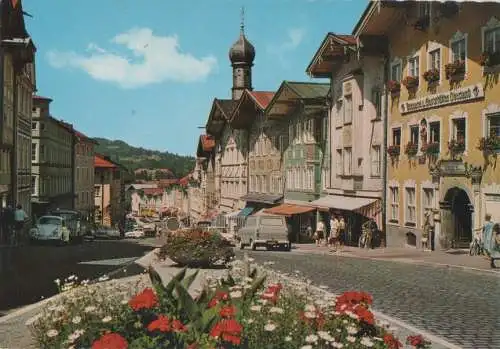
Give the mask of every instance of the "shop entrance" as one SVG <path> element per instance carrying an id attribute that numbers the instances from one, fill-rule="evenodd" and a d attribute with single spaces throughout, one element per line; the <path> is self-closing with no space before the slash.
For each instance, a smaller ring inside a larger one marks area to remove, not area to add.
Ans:
<path id="1" fill-rule="evenodd" d="M 453 229 L 452 237 L 453 235 L 453 240 L 452 247 L 457 248 L 467 248 L 472 240 L 472 218 L 473 208 L 468 195 L 464 190 L 457 187 L 453 187 L 447 191 L 444 200 L 445 202 L 449 203 L 451 214 L 448 219 L 451 219 L 451 224 L 447 225 Z"/>

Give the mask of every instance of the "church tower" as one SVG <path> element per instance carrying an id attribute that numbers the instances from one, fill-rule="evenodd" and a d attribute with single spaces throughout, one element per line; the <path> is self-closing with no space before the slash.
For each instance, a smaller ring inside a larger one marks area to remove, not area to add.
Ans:
<path id="1" fill-rule="evenodd" d="M 240 35 L 237 41 L 234 43 L 229 51 L 229 57 L 233 70 L 233 76 L 232 99 L 237 101 L 240 97 L 245 89 L 252 90 L 252 68 L 255 55 L 255 48 L 247 39 L 244 32 L 244 9 L 242 8 L 241 16 Z"/>

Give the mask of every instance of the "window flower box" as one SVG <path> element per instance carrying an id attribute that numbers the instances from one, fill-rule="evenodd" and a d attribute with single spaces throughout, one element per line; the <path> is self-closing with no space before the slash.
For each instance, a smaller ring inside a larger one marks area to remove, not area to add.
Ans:
<path id="1" fill-rule="evenodd" d="M 405 154 L 408 156 L 414 156 L 417 154 L 418 150 L 418 144 L 410 142 L 409 141 L 405 147 Z"/>
<path id="2" fill-rule="evenodd" d="M 483 52 L 481 56 L 479 61 L 480 65 L 487 67 L 492 67 L 498 65 L 500 65 L 500 51 L 495 51 L 497 52 Z"/>
<path id="3" fill-rule="evenodd" d="M 448 148 L 451 154 L 454 155 L 462 153 L 465 151 L 465 143 L 463 139 L 457 139 L 459 140 L 453 139 L 452 140 L 448 142 Z"/>
<path id="4" fill-rule="evenodd" d="M 422 75 L 424 80 L 429 84 L 435 83 L 439 81 L 440 79 L 440 71 L 436 69 L 431 69 L 427 71 Z"/>
<path id="5" fill-rule="evenodd" d="M 436 155 L 440 153 L 440 143 L 438 142 L 431 142 L 433 143 L 428 143 L 423 146 L 421 150 L 426 154 L 429 155 Z"/>
<path id="6" fill-rule="evenodd" d="M 412 76 L 408 76 L 403 80 L 402 84 L 409 90 L 418 87 L 419 83 L 419 78 L 417 77 Z"/>
<path id="7" fill-rule="evenodd" d="M 395 80 L 389 80 L 387 84 L 388 91 L 392 94 L 396 94 L 400 92 L 401 88 L 401 83 Z"/>
<path id="8" fill-rule="evenodd" d="M 464 74 L 465 74 L 465 61 L 460 60 L 452 63 L 449 63 L 445 65 L 445 69 L 446 77 L 447 80 L 453 79 Z"/>
<path id="9" fill-rule="evenodd" d="M 396 157 L 400 155 L 400 146 L 398 145 L 390 145 L 392 146 L 388 146 L 387 151 L 390 157 Z"/>
<path id="10" fill-rule="evenodd" d="M 500 137 L 493 135 L 492 136 L 486 137 L 482 137 L 479 142 L 479 144 L 477 148 L 483 152 L 485 154 L 494 154 L 500 151 Z"/>

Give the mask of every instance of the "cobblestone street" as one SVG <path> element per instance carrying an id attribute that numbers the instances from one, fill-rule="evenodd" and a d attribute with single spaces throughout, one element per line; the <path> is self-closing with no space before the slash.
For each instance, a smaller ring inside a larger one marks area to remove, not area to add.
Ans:
<path id="1" fill-rule="evenodd" d="M 261 251 L 248 251 L 249 255 L 259 263 L 266 261 L 274 261 L 273 269 L 290 274 L 297 270 L 315 284 L 328 286 L 332 292 L 338 293 L 348 290 L 366 290 L 374 296 L 374 309 L 443 338 L 452 343 L 464 348 L 500 348 L 500 332 L 498 332 L 498 315 L 500 311 L 500 302 L 498 302 L 498 290 L 500 279 L 494 274 L 489 275 L 462 270 L 377 260 L 372 260 L 319 255 Z"/>

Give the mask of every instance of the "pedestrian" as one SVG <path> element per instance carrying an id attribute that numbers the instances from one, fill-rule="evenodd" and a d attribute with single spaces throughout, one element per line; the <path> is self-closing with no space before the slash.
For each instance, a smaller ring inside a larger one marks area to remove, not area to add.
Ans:
<path id="1" fill-rule="evenodd" d="M 346 242 L 346 227 L 344 217 L 341 216 L 338 226 L 338 231 L 339 249 L 342 251 Z"/>
<path id="2" fill-rule="evenodd" d="M 337 248 L 338 242 L 339 224 L 339 220 L 336 216 L 332 216 L 332 218 L 330 222 L 330 240 L 329 242 L 330 246 L 334 248 L 334 252 Z"/>
<path id="3" fill-rule="evenodd" d="M 491 260 L 491 266 L 492 268 L 496 268 L 495 261 L 496 260 L 500 259 L 500 224 L 496 223 L 493 227 L 492 242 L 491 241 L 492 249 L 490 254 Z"/>
<path id="4" fill-rule="evenodd" d="M 482 232 L 484 245 L 484 249 L 490 260 L 490 266 L 491 268 L 495 268 L 494 258 L 492 258 L 492 254 L 494 245 L 493 246 L 493 241 L 495 237 L 493 233 L 494 224 L 491 220 L 491 214 L 487 213 L 485 216 L 485 222 L 483 226 Z"/>
<path id="5" fill-rule="evenodd" d="M 325 229 L 323 220 L 320 219 L 317 224 L 315 236 L 316 244 L 318 246 L 320 246 L 323 241 L 325 237 L 324 232 Z"/>
<path id="6" fill-rule="evenodd" d="M 18 204 L 15 211 L 14 212 L 14 230 L 12 236 L 12 243 L 13 245 L 17 245 L 18 241 L 21 237 L 21 236 L 24 226 L 25 223 L 28 218 L 28 216 L 20 204 Z"/>

